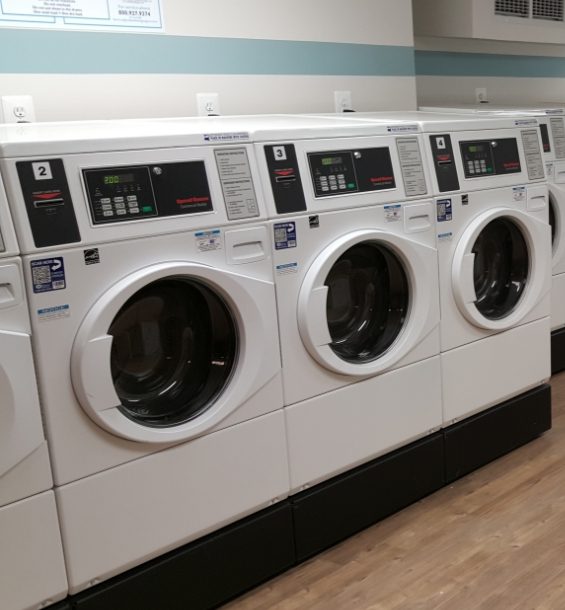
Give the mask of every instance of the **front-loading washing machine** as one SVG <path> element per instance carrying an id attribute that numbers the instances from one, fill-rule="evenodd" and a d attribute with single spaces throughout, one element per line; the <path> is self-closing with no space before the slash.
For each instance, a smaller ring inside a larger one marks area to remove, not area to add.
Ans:
<path id="1" fill-rule="evenodd" d="M 28 125 L 2 131 L 1 166 L 22 249 L 40 391 L 53 468 L 71 594 L 282 500 L 289 492 L 287 456 L 271 246 L 252 146 L 237 137 L 179 134 L 178 127 L 119 123 Z"/>
<path id="2" fill-rule="evenodd" d="M 442 446 L 439 434 L 442 418 L 439 348 L 439 300 L 434 210 L 419 134 L 401 124 L 398 130 L 366 128 L 354 120 L 347 124 L 328 117 L 325 126 L 314 119 L 302 124 L 303 118 L 289 117 L 270 128 L 256 128 L 252 130 L 272 233 L 290 475 L 297 555 L 301 559 L 441 486 L 443 473 Z"/>
<path id="3" fill-rule="evenodd" d="M 548 200 L 537 117 L 489 117 L 444 115 L 425 112 L 391 113 L 357 113 L 356 120 L 374 122 L 377 129 L 389 121 L 405 120 L 406 125 L 418 124 L 424 138 L 436 208 L 436 232 L 439 267 L 443 412 L 446 442 L 446 466 L 448 481 L 541 434 L 551 426 L 551 404 L 549 388 L 546 384 L 550 374 L 550 331 L 551 235 Z"/>
<path id="4" fill-rule="evenodd" d="M 422 110 L 444 113 L 465 114 L 471 113 L 481 116 L 496 115 L 494 116 L 515 115 L 535 117 L 539 124 L 549 195 L 549 216 L 552 233 L 552 275 L 551 298 L 551 362 L 552 374 L 565 369 L 565 116 L 565 107 L 551 106 L 541 104 L 524 106 L 492 104 L 467 105 L 443 107 L 439 104 L 422 108 Z"/>
<path id="5" fill-rule="evenodd" d="M 0 540 L 0 597 L 3 607 L 12 610 L 23 610 L 40 607 L 66 597 L 67 584 L 61 539 L 48 452 L 43 430 L 30 339 L 30 325 L 20 258 L 3 185 L 0 179 Z"/>

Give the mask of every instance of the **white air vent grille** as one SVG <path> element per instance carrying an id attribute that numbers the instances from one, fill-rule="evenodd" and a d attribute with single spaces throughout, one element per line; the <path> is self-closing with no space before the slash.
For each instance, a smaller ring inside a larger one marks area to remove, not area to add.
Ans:
<path id="1" fill-rule="evenodd" d="M 564 0 L 533 0 L 532 17 L 536 19 L 542 19 L 562 22 L 564 19 Z"/>
<path id="2" fill-rule="evenodd" d="M 499 15 L 526 18 L 530 18 L 529 10 L 530 0 L 495 0 L 495 14 Z"/>

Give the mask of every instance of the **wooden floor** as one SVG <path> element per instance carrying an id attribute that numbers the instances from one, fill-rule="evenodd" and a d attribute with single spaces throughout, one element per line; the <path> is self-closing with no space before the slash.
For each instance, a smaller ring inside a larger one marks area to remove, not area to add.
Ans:
<path id="1" fill-rule="evenodd" d="M 565 610 L 565 372 L 552 379 L 553 405 L 553 429 L 532 443 L 496 461 L 336 546 L 225 606 L 228 610 L 334 610 L 466 610 L 471 609 L 494 610 Z"/>

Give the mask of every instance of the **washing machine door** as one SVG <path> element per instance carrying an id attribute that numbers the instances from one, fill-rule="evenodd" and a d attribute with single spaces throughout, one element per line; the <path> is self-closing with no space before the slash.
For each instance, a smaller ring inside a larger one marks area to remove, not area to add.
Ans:
<path id="1" fill-rule="evenodd" d="M 13 264 L 0 265 L 0 477 L 6 473 L 36 450 L 44 441 L 39 402 L 30 337 L 28 333 L 1 329 L 2 314 L 8 314 L 11 309 L 20 308 L 24 300 L 19 267 Z M 21 326 L 27 326 L 27 311 L 23 310 L 21 317 L 26 321 Z"/>
<path id="2" fill-rule="evenodd" d="M 435 291 L 437 271 L 437 254 L 435 249 L 397 235 L 368 230 L 350 233 L 336 240 L 319 255 L 306 273 L 299 295 L 298 308 L 298 325 L 302 340 L 310 355 L 326 368 L 341 374 L 363 377 L 387 370 L 409 353 L 438 323 Z"/>
<path id="3" fill-rule="evenodd" d="M 228 415 L 260 386 L 279 364 L 272 361 L 271 319 L 274 315 L 273 284 L 198 264 L 184 263 L 165 263 L 144 269 L 122 280 L 101 297 L 85 318 L 74 341 L 71 370 L 73 385 L 81 406 L 94 421 L 112 433 L 131 440 L 151 442 L 168 442 L 191 438 L 214 426 Z"/>
<path id="4" fill-rule="evenodd" d="M 563 206 L 565 208 L 565 185 L 548 185 L 549 201 L 549 221 L 551 229 L 552 247 L 552 269 L 553 273 L 560 273 L 565 271 L 565 235 L 563 234 L 565 230 Z"/>
<path id="5" fill-rule="evenodd" d="M 551 230 L 548 224 L 520 211 L 503 208 L 498 208 L 482 214 L 469 225 L 456 247 L 452 269 L 452 287 L 455 300 L 460 311 L 468 321 L 481 328 L 493 330 L 504 330 L 515 326 L 536 306 L 549 290 L 550 276 L 548 263 L 551 259 Z"/>

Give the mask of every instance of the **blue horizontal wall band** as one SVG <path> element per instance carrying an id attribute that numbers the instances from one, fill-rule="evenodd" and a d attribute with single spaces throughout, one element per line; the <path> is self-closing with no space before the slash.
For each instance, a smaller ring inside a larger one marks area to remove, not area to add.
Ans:
<path id="1" fill-rule="evenodd" d="M 496 77 L 519 77 L 534 78 L 538 77 L 551 78 L 565 77 L 565 57 L 532 56 L 453 52 L 415 51 L 416 74 L 424 76 L 473 76 Z"/>
<path id="2" fill-rule="evenodd" d="M 0 28 L 0 73 L 14 73 L 149 74 L 260 74 L 384 76 L 414 76 L 414 47 L 339 43 L 219 38 L 133 34 Z"/>

